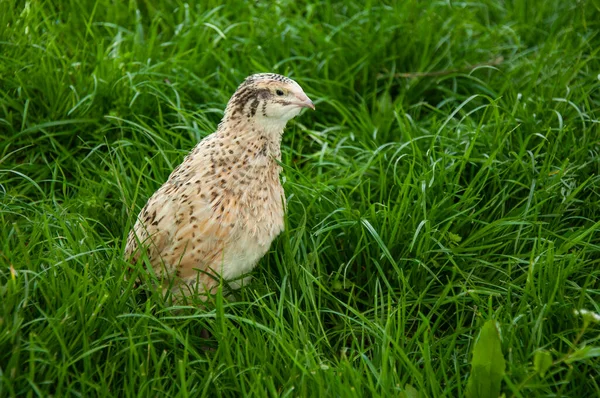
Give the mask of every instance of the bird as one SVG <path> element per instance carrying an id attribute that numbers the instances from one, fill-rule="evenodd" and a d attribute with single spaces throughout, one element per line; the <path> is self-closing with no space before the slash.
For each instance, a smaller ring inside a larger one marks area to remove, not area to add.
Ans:
<path id="1" fill-rule="evenodd" d="M 181 164 L 172 171 L 167 180 L 149 199 L 140 212 L 126 242 L 124 256 L 128 263 L 136 264 L 145 252 L 153 273 L 160 282 L 164 293 L 170 292 L 174 298 L 191 295 L 199 295 L 205 298 L 216 292 L 221 280 L 227 281 L 231 288 L 236 289 L 250 281 L 247 275 L 267 252 L 274 239 L 284 230 L 285 198 L 280 179 L 281 167 L 281 140 L 287 122 L 298 115 L 303 108 L 315 109 L 314 104 L 298 83 L 287 77 L 272 72 L 249 75 L 239 86 L 227 103 L 223 116 L 216 130 L 202 139 L 185 157 Z"/>

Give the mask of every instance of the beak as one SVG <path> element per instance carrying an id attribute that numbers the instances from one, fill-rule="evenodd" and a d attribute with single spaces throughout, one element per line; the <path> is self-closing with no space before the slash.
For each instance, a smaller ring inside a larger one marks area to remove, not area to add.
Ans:
<path id="1" fill-rule="evenodd" d="M 315 110 L 315 107 L 312 101 L 303 93 L 299 93 L 301 94 L 296 94 L 296 98 L 300 101 L 296 104 L 301 107 L 312 108 L 310 109 Z"/>
<path id="2" fill-rule="evenodd" d="M 310 99 L 306 99 L 308 100 L 305 100 L 302 106 L 305 107 L 312 108 L 310 109 L 315 110 L 315 107 L 313 103 Z"/>

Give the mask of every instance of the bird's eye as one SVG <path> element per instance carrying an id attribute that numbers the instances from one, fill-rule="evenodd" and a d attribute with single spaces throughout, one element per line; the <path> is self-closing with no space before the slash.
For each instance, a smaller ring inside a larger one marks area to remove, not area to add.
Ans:
<path id="1" fill-rule="evenodd" d="M 278 89 L 277 88 L 276 93 L 278 96 L 283 96 L 284 94 L 284 92 L 282 90 Z"/>

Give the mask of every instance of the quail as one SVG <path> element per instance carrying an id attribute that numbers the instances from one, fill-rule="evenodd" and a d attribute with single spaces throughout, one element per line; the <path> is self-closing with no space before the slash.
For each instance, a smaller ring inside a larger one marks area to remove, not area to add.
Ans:
<path id="1" fill-rule="evenodd" d="M 313 103 L 295 81 L 277 74 L 261 73 L 247 77 L 230 99 L 216 131 L 201 140 L 172 172 L 165 183 L 152 195 L 141 211 L 126 243 L 125 258 L 134 265 L 144 251 L 155 274 L 161 282 L 163 289 L 170 289 L 174 297 L 191 294 L 211 294 L 222 280 L 229 281 L 232 288 L 240 287 L 240 277 L 247 274 L 267 252 L 272 242 L 284 229 L 285 196 L 280 180 L 281 140 L 284 129 L 288 121 L 298 115 L 303 108 L 315 109 Z"/>

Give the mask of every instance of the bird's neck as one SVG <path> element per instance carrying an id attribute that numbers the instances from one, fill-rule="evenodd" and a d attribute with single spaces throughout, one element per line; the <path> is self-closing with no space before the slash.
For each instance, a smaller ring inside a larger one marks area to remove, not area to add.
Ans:
<path id="1" fill-rule="evenodd" d="M 234 146 L 236 155 L 241 156 L 248 154 L 255 155 L 252 157 L 269 156 L 281 161 L 281 148 L 280 150 L 282 135 L 287 121 L 282 122 L 277 120 L 274 121 L 267 118 L 260 118 L 248 119 L 244 117 L 234 117 L 225 119 L 220 125 L 217 134 L 220 138 L 230 140 Z"/>

